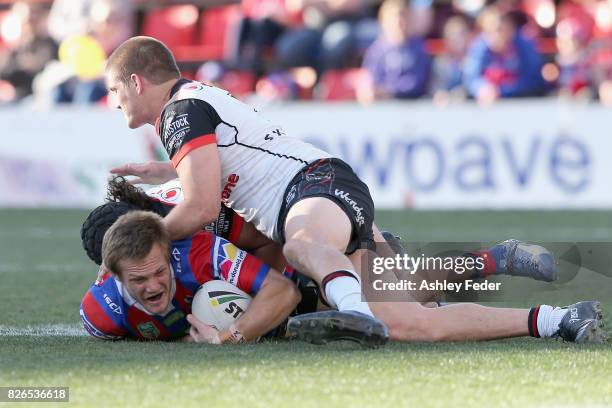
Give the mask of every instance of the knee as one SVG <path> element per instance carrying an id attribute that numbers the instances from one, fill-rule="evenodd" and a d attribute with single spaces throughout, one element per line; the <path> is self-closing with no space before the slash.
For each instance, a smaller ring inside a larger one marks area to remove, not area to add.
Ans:
<path id="1" fill-rule="evenodd" d="M 283 254 L 286 259 L 291 263 L 295 262 L 299 255 L 301 249 L 304 243 L 299 241 L 298 239 L 289 239 L 284 245 L 282 249 Z"/>

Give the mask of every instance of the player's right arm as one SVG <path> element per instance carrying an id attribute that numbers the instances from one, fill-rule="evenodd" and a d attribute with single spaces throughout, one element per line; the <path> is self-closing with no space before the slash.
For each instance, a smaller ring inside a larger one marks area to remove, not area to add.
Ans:
<path id="1" fill-rule="evenodd" d="M 111 277 L 102 282 L 96 282 L 89 288 L 82 301 L 80 307 L 80 314 L 84 327 L 91 336 L 105 340 L 118 340 L 129 336 L 129 332 L 123 327 L 122 320 L 122 315 L 123 311 L 119 301 L 114 298 L 111 292 L 104 289 L 113 282 Z"/>
<path id="2" fill-rule="evenodd" d="M 216 143 L 212 142 L 194 148 L 187 153 L 176 163 L 176 167 L 184 194 L 184 200 L 177 205 L 164 219 L 164 223 L 167 228 L 171 239 L 181 239 L 192 235 L 202 228 L 202 226 L 215 220 L 219 214 L 221 199 L 221 188 L 220 183 L 221 165 Z"/>

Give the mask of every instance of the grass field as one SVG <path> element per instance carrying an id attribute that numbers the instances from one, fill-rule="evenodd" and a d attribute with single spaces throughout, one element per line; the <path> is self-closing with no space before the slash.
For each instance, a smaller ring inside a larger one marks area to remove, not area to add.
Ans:
<path id="1" fill-rule="evenodd" d="M 78 310 L 80 299 L 94 278 L 96 270 L 81 249 L 78 231 L 85 211 L 0 210 L 0 386 L 70 386 L 70 405 L 89 406 L 257 406 L 326 407 L 330 406 L 491 407 L 537 407 L 612 406 L 612 343 L 581 347 L 560 342 L 518 339 L 484 343 L 416 344 L 392 344 L 380 350 L 365 351 L 349 343 L 339 343 L 323 348 L 296 342 L 273 342 L 243 346 L 208 346 L 166 343 L 104 342 L 88 338 L 80 328 Z M 411 239 L 425 241 L 493 241 L 510 237 L 536 241 L 612 241 L 612 212 L 384 212 L 377 215 L 378 224 Z M 603 302 L 605 312 L 612 316 L 612 295 L 603 282 L 593 294 Z"/>

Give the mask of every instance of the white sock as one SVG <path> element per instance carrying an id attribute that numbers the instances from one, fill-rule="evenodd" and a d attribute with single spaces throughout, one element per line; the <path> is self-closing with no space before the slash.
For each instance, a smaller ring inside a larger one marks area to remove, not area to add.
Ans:
<path id="1" fill-rule="evenodd" d="M 537 327 L 540 337 L 551 337 L 558 331 L 560 322 L 568 311 L 567 309 L 564 309 L 547 305 L 540 305 L 537 320 Z"/>
<path id="2" fill-rule="evenodd" d="M 374 317 L 367 303 L 362 301 L 362 294 L 360 282 L 356 273 L 352 271 L 342 271 L 344 272 L 348 272 L 355 277 L 343 276 L 339 276 L 328 281 L 325 285 L 324 289 L 326 298 L 329 304 L 341 311 L 356 311 Z"/>

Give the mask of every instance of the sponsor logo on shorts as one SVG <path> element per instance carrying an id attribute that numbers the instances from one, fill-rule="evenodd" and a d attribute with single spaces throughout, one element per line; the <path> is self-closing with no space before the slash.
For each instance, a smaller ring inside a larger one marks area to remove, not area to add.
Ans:
<path id="1" fill-rule="evenodd" d="M 240 177 L 237 174 L 233 173 L 228 176 L 227 181 L 223 189 L 221 196 L 223 202 L 227 202 L 229 199 L 233 190 L 236 186 L 238 182 Z"/>
<path id="2" fill-rule="evenodd" d="M 362 213 L 363 211 L 363 207 L 359 207 L 356 201 L 350 197 L 349 193 L 339 189 L 335 189 L 334 195 L 347 203 L 351 207 L 355 214 L 355 221 L 359 224 L 357 225 L 363 226 L 365 222 L 365 219 Z"/>
<path id="3" fill-rule="evenodd" d="M 295 198 L 296 194 L 296 189 L 297 189 L 296 185 L 293 185 L 286 197 L 286 204 L 288 204 Z"/>

